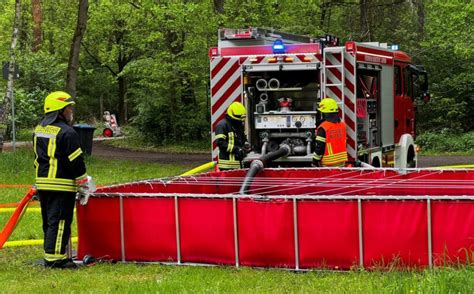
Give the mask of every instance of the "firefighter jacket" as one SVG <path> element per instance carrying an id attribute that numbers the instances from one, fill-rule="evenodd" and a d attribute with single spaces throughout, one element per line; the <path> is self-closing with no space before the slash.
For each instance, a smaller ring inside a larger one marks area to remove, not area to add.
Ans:
<path id="1" fill-rule="evenodd" d="M 219 168 L 224 169 L 236 169 L 241 168 L 241 162 L 243 159 L 243 154 L 242 149 L 246 140 L 245 135 L 244 129 L 242 122 L 234 120 L 227 116 L 221 121 L 220 121 L 216 128 L 216 135 L 217 145 L 219 148 L 219 159 L 218 157 Z"/>
<path id="2" fill-rule="evenodd" d="M 346 142 L 346 124 L 337 117 L 337 119 L 332 118 L 324 121 L 320 124 L 316 131 L 316 148 L 313 157 L 313 161 L 319 161 L 322 165 L 327 167 L 344 166 L 345 162 L 348 160 Z"/>
<path id="3" fill-rule="evenodd" d="M 54 123 L 43 126 L 39 125 L 35 128 L 33 138 L 35 157 L 34 165 L 36 169 L 36 186 L 38 190 L 77 192 L 76 181 L 84 179 L 87 175 L 80 145 L 79 136 L 73 128 L 68 125 L 62 119 L 57 119 Z"/>

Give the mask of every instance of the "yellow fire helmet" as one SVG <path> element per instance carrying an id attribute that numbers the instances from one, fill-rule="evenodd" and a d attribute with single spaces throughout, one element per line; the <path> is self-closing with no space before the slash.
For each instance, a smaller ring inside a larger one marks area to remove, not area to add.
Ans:
<path id="1" fill-rule="evenodd" d="M 338 107 L 337 103 L 334 99 L 330 98 L 325 98 L 319 103 L 319 107 L 318 110 L 323 113 L 334 113 L 338 112 Z"/>
<path id="2" fill-rule="evenodd" d="M 60 110 L 69 105 L 74 105 L 75 103 L 72 98 L 68 93 L 61 91 L 56 91 L 51 93 L 45 98 L 44 107 L 44 113 L 46 114 L 51 112 Z"/>
<path id="3" fill-rule="evenodd" d="M 228 107 L 227 112 L 228 116 L 235 120 L 242 121 L 244 121 L 246 116 L 246 110 L 243 104 L 239 102 L 234 102 Z"/>

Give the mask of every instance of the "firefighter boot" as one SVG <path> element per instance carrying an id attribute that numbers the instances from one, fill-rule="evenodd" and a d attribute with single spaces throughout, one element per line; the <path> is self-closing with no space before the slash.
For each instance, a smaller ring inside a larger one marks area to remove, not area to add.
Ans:
<path id="1" fill-rule="evenodd" d="M 72 259 L 61 259 L 63 260 L 51 261 L 47 261 L 45 260 L 44 264 L 46 268 L 50 268 L 67 269 L 77 269 L 78 267 L 76 263 L 74 263 Z"/>

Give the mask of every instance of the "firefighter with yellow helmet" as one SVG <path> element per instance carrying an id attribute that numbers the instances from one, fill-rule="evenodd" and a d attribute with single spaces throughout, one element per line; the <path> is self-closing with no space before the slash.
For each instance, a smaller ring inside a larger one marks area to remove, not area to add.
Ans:
<path id="1" fill-rule="evenodd" d="M 228 108 L 226 117 L 219 122 L 216 128 L 216 140 L 219 151 L 218 164 L 220 169 L 226 170 L 233 169 L 237 169 L 242 167 L 242 162 L 248 151 L 250 151 L 246 144 L 246 139 L 244 127 L 244 123 L 246 115 L 246 110 L 244 105 L 239 102 L 233 102 Z"/>
<path id="2" fill-rule="evenodd" d="M 347 152 L 346 124 L 341 120 L 338 114 L 339 109 L 336 101 L 330 98 L 324 98 L 319 104 L 318 110 L 323 114 L 323 120 L 316 130 L 316 142 L 315 151 L 313 155 L 313 166 L 336 167 L 342 167 L 348 159 Z"/>
<path id="3" fill-rule="evenodd" d="M 34 163 L 36 171 L 35 180 L 41 205 L 44 237 L 44 262 L 46 267 L 57 268 L 75 268 L 76 264 L 66 256 L 67 246 L 71 232 L 71 225 L 77 192 L 87 195 L 90 179 L 87 175 L 86 168 L 83 158 L 83 152 L 80 146 L 79 136 L 71 126 L 73 119 L 73 107 L 75 103 L 68 93 L 61 91 L 56 91 L 48 95 L 44 102 L 44 117 L 39 125 L 35 128 L 33 137 L 35 158 Z"/>

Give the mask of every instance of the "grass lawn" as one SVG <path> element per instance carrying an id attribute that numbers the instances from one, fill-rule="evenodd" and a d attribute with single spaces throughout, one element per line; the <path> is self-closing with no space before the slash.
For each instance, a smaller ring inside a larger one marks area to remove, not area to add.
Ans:
<path id="1" fill-rule="evenodd" d="M 293 292 L 330 293 L 445 293 L 470 293 L 474 287 L 474 267 L 468 266 L 457 268 L 442 268 L 431 270 L 380 272 L 355 271 L 341 272 L 318 271 L 303 273 L 296 273 L 283 270 L 221 267 L 168 266 L 155 264 L 100 264 L 75 271 L 46 269 L 31 265 L 33 261 L 42 257 L 42 246 L 29 246 L 27 247 L 8 247 L 0 250 L 0 293 L 53 293 L 76 292 L 160 293 L 177 292 L 200 293 L 204 292 L 241 293 L 255 292 L 260 293 L 276 292 L 281 293 Z M 193 167 L 162 164 L 104 160 L 93 157 L 87 159 L 89 173 L 93 175 L 98 185 L 102 185 L 148 178 L 153 178 L 176 175 Z M 32 151 L 20 149 L 17 153 L 0 153 L 0 184 L 31 184 L 33 180 Z M 40 214 L 35 213 L 26 213 L 10 240 L 35 239 L 42 239 Z M 0 189 L 0 204 L 19 201 L 27 189 L 23 188 Z M 0 213 L 0 228 L 7 222 L 10 213 Z M 75 228 L 72 235 L 76 235 Z"/>

